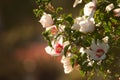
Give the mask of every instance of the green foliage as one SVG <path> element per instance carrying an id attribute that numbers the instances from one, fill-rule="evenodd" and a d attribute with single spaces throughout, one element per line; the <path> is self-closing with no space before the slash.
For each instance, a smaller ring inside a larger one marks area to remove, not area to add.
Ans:
<path id="1" fill-rule="evenodd" d="M 104 60 L 100 62 L 101 61 L 94 61 L 93 59 L 94 62 L 92 66 L 89 66 L 89 60 L 87 60 L 89 56 L 88 57 L 86 53 L 83 54 L 79 52 L 80 47 L 84 47 L 85 48 L 91 45 L 92 40 L 94 39 L 95 41 L 98 39 L 102 40 L 103 37 L 107 36 L 109 37 L 109 41 L 108 44 L 110 45 L 110 49 L 111 49 L 116 46 L 120 46 L 120 17 L 115 17 L 113 12 L 113 8 L 111 11 L 107 12 L 105 9 L 108 4 L 113 3 L 115 6 L 115 8 L 114 9 L 118 7 L 119 6 L 116 6 L 119 1 L 120 0 L 98 0 L 97 4 L 97 8 L 95 13 L 94 16 L 95 21 L 96 25 L 95 26 L 95 30 L 94 32 L 85 34 L 80 32 L 79 30 L 72 30 L 71 28 L 74 23 L 74 19 L 72 16 L 72 14 L 64 14 L 66 13 L 61 14 L 60 11 L 64 9 L 61 7 L 59 7 L 55 9 L 51 4 L 51 0 L 36 0 L 38 7 L 37 9 L 34 9 L 34 12 L 37 17 L 41 17 L 44 12 L 52 13 L 51 14 L 54 21 L 54 23 L 57 27 L 59 30 L 59 24 L 61 25 L 65 25 L 64 31 L 58 33 L 58 34 L 53 38 L 57 40 L 57 38 L 61 35 L 63 36 L 64 40 L 64 42 L 69 40 L 70 44 L 64 47 L 64 54 L 66 57 L 67 53 L 68 52 L 72 52 L 70 53 L 75 54 L 75 56 L 71 58 L 71 63 L 73 67 L 76 63 L 80 65 L 81 71 L 80 69 L 80 73 L 82 76 L 86 76 L 84 75 L 89 72 L 89 73 L 93 74 L 96 70 L 99 70 L 101 74 L 101 72 L 105 73 L 104 75 L 104 79 L 106 78 L 108 74 L 107 71 L 109 68 L 109 67 L 113 65 L 113 63 L 115 55 L 113 55 L 113 53 L 108 52 L 107 54 L 107 58 Z M 48 41 L 48 45 L 52 47 L 51 42 L 53 37 L 49 31 L 44 31 L 43 34 L 44 38 Z M 86 3 L 91 0 L 85 0 L 84 2 Z M 92 74 L 88 80 L 90 80 L 91 76 L 93 76 Z M 115 76 L 119 76 L 117 73 Z M 70 51 L 69 48 L 69 47 L 71 47 Z M 112 73 L 112 68 L 111 71 L 110 69 L 111 73 Z M 97 63 L 101 63 L 101 65 L 99 64 Z M 48 5 L 50 6 L 47 6 Z M 82 12 L 81 13 L 82 15 Z"/>

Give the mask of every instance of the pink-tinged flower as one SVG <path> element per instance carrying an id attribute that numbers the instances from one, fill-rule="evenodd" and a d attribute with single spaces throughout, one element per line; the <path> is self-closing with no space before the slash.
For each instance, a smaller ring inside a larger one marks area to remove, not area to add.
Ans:
<path id="1" fill-rule="evenodd" d="M 49 27 L 53 25 L 53 20 L 51 15 L 49 14 L 44 13 L 40 20 L 38 21 L 42 24 L 43 28 Z"/>
<path id="2" fill-rule="evenodd" d="M 81 0 L 75 0 L 74 5 L 73 3 L 73 7 L 75 7 L 83 1 Z"/>
<path id="3" fill-rule="evenodd" d="M 94 2 L 90 2 L 86 4 L 84 8 L 84 16 L 89 16 L 93 17 L 94 13 L 96 9 L 96 3 Z"/>
<path id="4" fill-rule="evenodd" d="M 63 43 L 63 38 L 61 36 L 58 40 L 52 41 L 52 46 L 54 47 L 47 46 L 45 49 L 46 53 L 52 56 L 58 56 L 62 55 L 64 51 L 64 47 L 68 45 L 70 43 L 67 41 Z"/>
<path id="5" fill-rule="evenodd" d="M 114 16 L 119 17 L 120 15 L 120 8 L 117 8 L 113 10 L 114 14 Z"/>
<path id="6" fill-rule="evenodd" d="M 106 11 L 108 12 L 110 11 L 114 8 L 114 4 L 112 3 L 106 6 Z"/>
<path id="7" fill-rule="evenodd" d="M 56 34 L 58 33 L 58 29 L 57 29 L 56 25 L 54 25 L 45 29 L 48 30 L 49 30 L 51 34 L 55 35 Z"/>
<path id="8" fill-rule="evenodd" d="M 95 29 L 95 24 L 93 23 L 95 23 L 93 18 L 89 19 L 88 19 L 81 21 L 80 20 L 79 26 L 80 24 L 80 28 L 79 31 L 83 33 L 93 32 Z"/>
<path id="9" fill-rule="evenodd" d="M 105 59 L 106 57 L 106 55 L 105 55 L 107 52 L 109 48 L 109 45 L 105 43 L 101 42 L 98 40 L 96 45 L 94 40 L 93 40 L 91 45 L 90 48 L 85 50 L 85 51 L 90 57 L 90 59 L 99 60 Z"/>

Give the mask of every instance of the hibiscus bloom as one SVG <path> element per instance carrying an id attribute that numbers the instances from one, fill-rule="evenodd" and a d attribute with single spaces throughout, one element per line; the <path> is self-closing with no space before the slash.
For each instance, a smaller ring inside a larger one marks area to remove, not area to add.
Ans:
<path id="1" fill-rule="evenodd" d="M 49 14 L 44 13 L 40 20 L 38 21 L 42 24 L 43 28 L 49 27 L 53 25 L 53 20 L 51 15 Z"/>
<path id="2" fill-rule="evenodd" d="M 52 46 L 54 47 L 47 46 L 45 49 L 46 53 L 52 56 L 58 56 L 62 55 L 64 51 L 64 47 L 68 45 L 70 43 L 67 41 L 63 43 L 63 38 L 61 36 L 58 40 L 52 41 Z"/>
<path id="3" fill-rule="evenodd" d="M 85 51 L 90 57 L 90 59 L 98 60 L 102 60 L 106 58 L 106 55 L 105 55 L 107 52 L 109 48 L 109 45 L 105 43 L 101 42 L 98 40 L 97 39 L 97 43 L 96 45 L 94 40 L 93 40 L 91 45 L 90 48 L 85 50 Z"/>

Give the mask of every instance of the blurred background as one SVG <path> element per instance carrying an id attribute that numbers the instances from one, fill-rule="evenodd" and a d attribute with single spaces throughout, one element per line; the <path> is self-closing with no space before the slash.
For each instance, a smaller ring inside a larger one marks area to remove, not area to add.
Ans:
<path id="1" fill-rule="evenodd" d="M 0 0 L 0 80 L 68 80 L 72 79 L 73 80 L 71 76 L 69 75 L 65 75 L 64 72 L 62 64 L 60 62 L 60 58 L 54 58 L 49 55 L 46 54 L 44 50 L 45 46 L 47 46 L 47 42 L 45 42 L 41 34 L 44 29 L 43 29 L 41 25 L 38 21 L 39 19 L 35 17 L 34 12 L 33 14 L 33 9 L 36 7 L 35 0 Z M 53 0 L 54 7 L 55 6 L 61 6 L 65 8 L 66 9 L 62 11 L 66 13 L 71 13 L 71 12 L 78 16 L 79 13 L 80 12 L 75 9 L 79 9 L 80 6 L 77 6 L 74 10 L 72 7 L 74 0 Z M 76 80 L 77 80 L 77 76 L 76 79 L 74 77 L 72 77 Z"/>
<path id="2" fill-rule="evenodd" d="M 79 72 L 77 71 L 72 72 L 71 74 L 67 75 L 64 74 L 64 70 L 62 65 L 60 62 L 60 57 L 58 58 L 54 58 L 49 55 L 46 54 L 44 50 L 45 46 L 47 46 L 47 42 L 45 41 L 44 40 L 41 33 L 44 30 L 41 25 L 38 21 L 39 19 L 35 17 L 34 12 L 33 14 L 33 9 L 36 7 L 35 0 L 0 0 L 0 80 L 81 80 L 79 79 L 83 80 L 80 76 Z M 78 16 L 80 7 L 84 5 L 81 4 L 79 5 L 75 8 L 72 7 L 74 0 L 53 0 L 53 5 L 56 7 L 60 6 L 64 8 L 63 13 L 72 13 L 74 18 L 75 17 Z M 119 69 L 115 69 L 120 67 L 120 65 L 118 62 L 119 66 L 118 64 L 119 67 L 113 67 L 112 66 L 113 70 L 120 72 Z M 92 79 L 94 80 L 104 80 L 99 77 Z M 119 49 L 117 49 L 117 53 L 119 53 Z M 114 48 L 112 51 L 116 51 Z M 119 62 L 119 56 L 117 54 Z"/>

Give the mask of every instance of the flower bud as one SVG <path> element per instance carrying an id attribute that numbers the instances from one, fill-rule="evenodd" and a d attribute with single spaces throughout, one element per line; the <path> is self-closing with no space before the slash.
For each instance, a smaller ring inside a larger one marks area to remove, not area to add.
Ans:
<path id="1" fill-rule="evenodd" d="M 53 25 L 53 20 L 50 14 L 47 14 L 45 12 L 39 21 L 42 25 L 43 27 L 44 28 L 49 27 Z"/>

